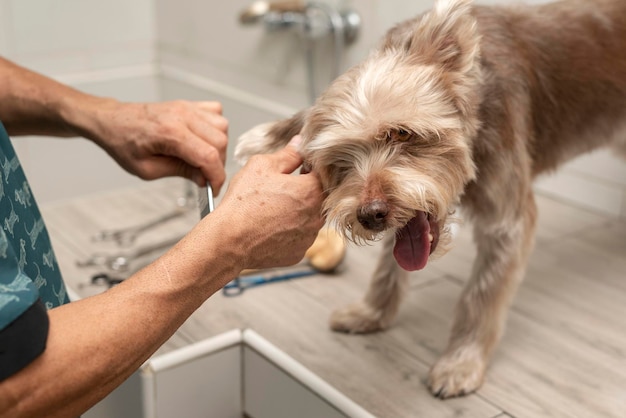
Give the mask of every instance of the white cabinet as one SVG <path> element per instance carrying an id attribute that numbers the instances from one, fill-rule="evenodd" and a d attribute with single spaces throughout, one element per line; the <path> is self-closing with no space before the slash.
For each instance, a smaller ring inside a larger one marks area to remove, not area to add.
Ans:
<path id="1" fill-rule="evenodd" d="M 296 417 L 301 418 L 346 418 L 346 416 L 312 390 L 308 388 L 249 347 L 244 347 L 243 351 L 244 375 L 243 385 L 244 389 L 244 410 L 249 417 L 258 418 Z"/>
<path id="2" fill-rule="evenodd" d="M 150 359 L 129 379 L 120 387 L 101 402 L 82 416 L 86 418 L 199 418 L 203 417 L 220 418 L 323 418 L 371 418 L 371 415 L 320 378 L 257 334 L 250 330 L 234 330 L 217 336 Z"/>

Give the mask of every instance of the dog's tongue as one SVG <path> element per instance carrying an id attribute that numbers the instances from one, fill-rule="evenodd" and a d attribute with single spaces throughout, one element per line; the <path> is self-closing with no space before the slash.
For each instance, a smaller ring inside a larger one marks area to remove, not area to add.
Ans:
<path id="1" fill-rule="evenodd" d="M 412 271 L 419 270 L 425 267 L 429 257 L 431 244 L 429 239 L 430 227 L 426 213 L 420 211 L 417 216 L 410 220 L 398 233 L 393 253 L 396 260 L 401 267 L 408 271 Z"/>

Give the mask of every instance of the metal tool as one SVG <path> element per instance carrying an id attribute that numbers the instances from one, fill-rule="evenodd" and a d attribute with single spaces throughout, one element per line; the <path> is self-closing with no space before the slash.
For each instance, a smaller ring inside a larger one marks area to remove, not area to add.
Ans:
<path id="1" fill-rule="evenodd" d="M 184 215 L 193 208 L 194 196 L 193 183 L 188 180 L 185 184 L 185 190 L 184 195 L 177 198 L 176 202 L 177 206 L 173 210 L 154 219 L 148 220 L 147 222 L 131 227 L 113 230 L 104 230 L 97 233 L 92 239 L 94 242 L 112 241 L 116 242 L 119 246 L 127 247 L 133 244 L 139 235 L 166 222 L 180 217 Z"/>
<path id="2" fill-rule="evenodd" d="M 133 244 L 138 236 L 147 231 L 170 220 L 180 217 L 189 211 L 189 207 L 177 207 L 172 211 L 157 218 L 149 221 L 143 224 L 123 229 L 115 230 L 104 230 L 99 232 L 93 237 L 93 241 L 99 242 L 106 241 L 115 241 L 120 246 L 128 247 Z"/>
<path id="3" fill-rule="evenodd" d="M 312 268 L 307 270 L 295 271 L 291 272 L 274 274 L 269 273 L 267 274 L 248 276 L 239 276 L 224 286 L 222 290 L 224 295 L 230 297 L 239 295 L 249 288 L 266 284 L 314 275 L 320 272 Z"/>
<path id="4" fill-rule="evenodd" d="M 77 267 L 105 267 L 118 272 L 124 272 L 128 270 L 132 262 L 139 258 L 147 255 L 156 251 L 168 248 L 177 243 L 182 237 L 177 237 L 160 243 L 149 245 L 135 249 L 136 250 L 123 253 L 111 254 L 95 253 L 86 260 L 77 262 Z"/>
<path id="5" fill-rule="evenodd" d="M 211 186 L 207 183 L 206 187 L 200 187 L 198 194 L 198 202 L 200 211 L 201 219 L 203 218 L 214 210 L 214 203 L 213 192 Z"/>
<path id="6" fill-rule="evenodd" d="M 108 273 L 100 273 L 92 276 L 91 279 L 91 284 L 96 285 L 105 285 L 110 288 L 118 284 L 119 284 L 125 280 L 124 278 L 118 278 L 110 276 Z"/>

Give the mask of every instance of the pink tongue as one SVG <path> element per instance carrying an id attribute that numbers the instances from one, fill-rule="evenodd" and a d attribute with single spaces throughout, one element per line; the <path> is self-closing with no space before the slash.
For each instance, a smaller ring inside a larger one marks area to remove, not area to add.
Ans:
<path id="1" fill-rule="evenodd" d="M 425 212 L 419 212 L 417 216 L 410 220 L 407 225 L 400 230 L 396 238 L 396 243 L 394 249 L 394 256 L 400 267 L 408 271 L 413 271 L 423 269 L 427 263 L 430 252 L 430 242 L 429 240 L 430 226 Z"/>

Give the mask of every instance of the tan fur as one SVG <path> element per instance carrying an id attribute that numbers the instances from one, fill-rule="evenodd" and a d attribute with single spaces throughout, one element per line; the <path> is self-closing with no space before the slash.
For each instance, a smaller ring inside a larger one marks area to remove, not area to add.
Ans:
<path id="1" fill-rule="evenodd" d="M 373 240 L 386 231 L 384 249 L 364 300 L 332 314 L 331 328 L 348 332 L 371 332 L 387 327 L 394 319 L 409 279 L 392 256 L 396 234 L 418 213 L 426 212 L 440 231 L 435 256 L 443 254 L 448 247 L 454 212 L 458 204 L 473 222 L 478 253 L 471 275 L 458 304 L 448 348 L 431 370 L 428 384 L 434 395 L 444 398 L 473 392 L 481 385 L 489 358 L 503 333 L 508 307 L 524 275 L 527 260 L 533 248 L 536 216 L 532 182 L 538 174 L 554 169 L 567 160 L 601 146 L 611 146 L 626 156 L 626 2 L 622 0 L 567 0 L 539 6 L 474 6 L 467 0 L 439 0 L 432 11 L 392 28 L 377 49 L 364 61 L 337 79 L 312 107 L 287 120 L 264 125 L 243 135 L 235 153 L 241 161 L 253 154 L 280 148 L 298 131 L 303 134 L 302 154 L 321 180 L 327 194 L 324 207 L 328 220 L 355 242 Z"/>

